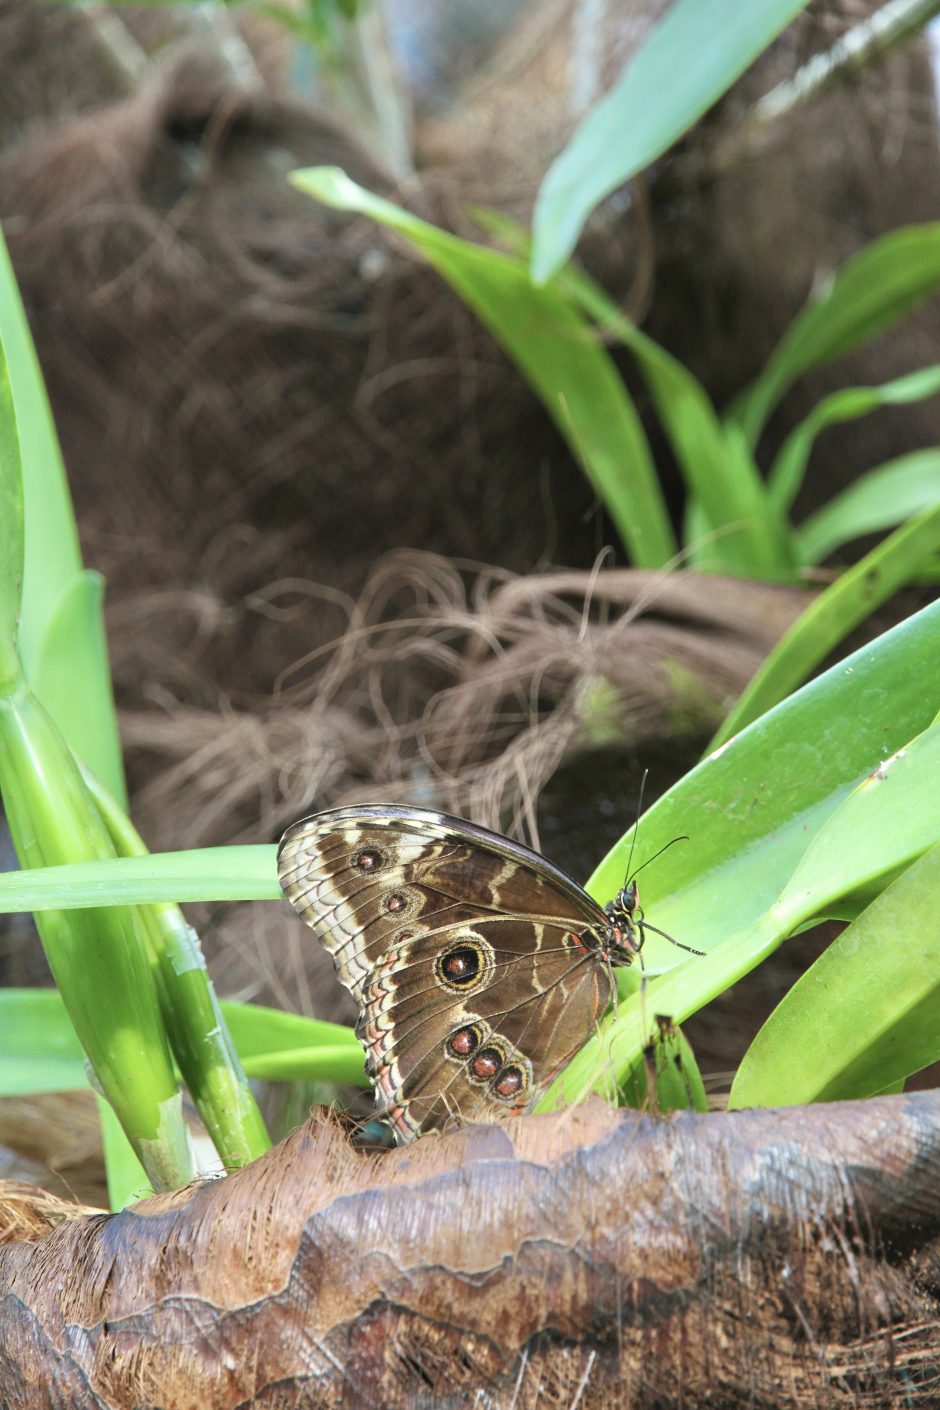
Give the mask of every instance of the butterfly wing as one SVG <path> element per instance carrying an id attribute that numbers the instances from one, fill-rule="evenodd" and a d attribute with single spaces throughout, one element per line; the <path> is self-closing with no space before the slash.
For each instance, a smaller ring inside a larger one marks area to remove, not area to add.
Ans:
<path id="1" fill-rule="evenodd" d="M 331 810 L 295 824 L 283 837 L 277 860 L 285 894 L 331 951 L 340 978 L 360 1005 L 359 1031 L 380 1106 L 388 1112 L 400 1139 L 407 1139 L 458 1114 L 467 1119 L 487 1119 L 528 1108 L 553 1074 L 588 1037 L 611 996 L 607 967 L 599 956 L 591 932 L 606 925 L 603 910 L 560 871 L 528 848 L 468 823 L 423 809 L 355 807 Z"/>

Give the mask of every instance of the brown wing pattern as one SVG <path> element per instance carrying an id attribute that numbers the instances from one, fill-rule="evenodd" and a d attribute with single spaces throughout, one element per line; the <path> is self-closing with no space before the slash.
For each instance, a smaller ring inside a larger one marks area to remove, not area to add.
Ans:
<path id="1" fill-rule="evenodd" d="M 605 925 L 604 912 L 577 886 L 535 853 L 485 830 L 421 809 L 348 808 L 322 813 L 292 826 L 279 849 L 279 874 L 284 892 L 333 954 L 339 976 L 361 1007 L 358 1028 L 380 1108 L 389 1115 L 399 1139 L 406 1140 L 457 1115 L 465 1119 L 489 1119 L 528 1108 L 553 1074 L 586 1039 L 611 996 L 607 967 L 596 950 L 578 942 L 580 932 Z"/>

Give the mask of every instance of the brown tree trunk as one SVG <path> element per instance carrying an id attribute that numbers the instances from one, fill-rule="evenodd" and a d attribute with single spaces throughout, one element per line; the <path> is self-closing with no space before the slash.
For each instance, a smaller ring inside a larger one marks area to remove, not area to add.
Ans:
<path id="1" fill-rule="evenodd" d="M 940 1398 L 940 1093 L 920 1093 L 859 1103 L 656 1119 L 594 1103 L 579 1109 L 436 1137 L 374 1158 L 354 1153 L 340 1127 L 316 1117 L 266 1157 L 226 1179 L 150 1200 L 120 1214 L 73 1218 L 37 1238 L 0 1248 L 0 1404 L 8 1410 L 156 1407 L 191 1410 L 237 1407 L 501 1407 L 725 1407 L 936 1406 Z"/>

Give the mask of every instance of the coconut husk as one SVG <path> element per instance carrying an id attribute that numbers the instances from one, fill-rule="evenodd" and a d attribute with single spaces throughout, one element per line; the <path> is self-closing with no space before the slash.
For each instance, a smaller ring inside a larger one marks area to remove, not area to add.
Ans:
<path id="1" fill-rule="evenodd" d="M 144 1404 L 196 1410 L 242 1407 L 469 1407 L 660 1410 L 692 1404 L 789 1410 L 934 1405 L 940 1390 L 940 1096 L 931 1093 L 801 1109 L 655 1118 L 615 1111 L 600 1101 L 565 1112 L 447 1134 L 372 1158 L 352 1152 L 345 1130 L 319 1117 L 254 1164 L 220 1181 L 147 1200 L 118 1215 L 71 1218 L 41 1237 L 0 1247 L 0 1397 L 11 1410 L 69 1405 L 121 1410 Z"/>

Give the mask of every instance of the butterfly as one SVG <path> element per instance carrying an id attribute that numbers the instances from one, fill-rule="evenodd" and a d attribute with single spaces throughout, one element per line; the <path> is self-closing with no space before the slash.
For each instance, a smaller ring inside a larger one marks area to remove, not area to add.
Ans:
<path id="1" fill-rule="evenodd" d="M 552 1078 L 585 1042 L 615 995 L 614 967 L 629 965 L 642 948 L 644 924 L 635 881 L 627 883 L 604 908 L 554 865 L 526 846 L 469 822 L 422 808 L 374 805 L 330 809 L 299 821 L 286 830 L 278 850 L 278 876 L 285 895 L 332 955 L 338 976 L 359 1005 L 357 1028 L 380 1113 L 388 1119 L 400 1144 L 456 1119 L 489 1121 L 528 1111 Z"/>

